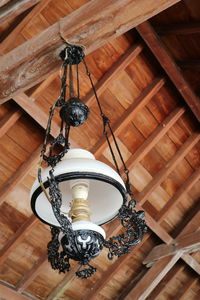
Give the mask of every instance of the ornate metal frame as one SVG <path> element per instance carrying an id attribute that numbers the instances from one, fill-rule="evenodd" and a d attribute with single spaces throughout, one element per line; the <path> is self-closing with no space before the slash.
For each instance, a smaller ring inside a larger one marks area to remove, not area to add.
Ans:
<path id="1" fill-rule="evenodd" d="M 104 114 L 93 83 L 91 76 L 84 58 L 84 53 L 81 47 L 68 45 L 59 55 L 63 61 L 62 67 L 63 73 L 61 79 L 61 90 L 60 95 L 55 104 L 51 107 L 43 147 L 41 153 L 41 162 L 45 161 L 51 168 L 48 181 L 49 189 L 49 195 L 46 194 L 44 184 L 43 186 L 41 175 L 41 168 L 39 168 L 38 175 L 38 179 L 42 188 L 51 204 L 53 212 L 61 228 L 51 227 L 52 238 L 48 245 L 48 259 L 53 269 L 57 269 L 61 272 L 69 271 L 70 267 L 69 259 L 79 261 L 80 267 L 76 274 L 79 278 L 88 278 L 97 270 L 89 264 L 90 260 L 97 256 L 104 246 L 109 249 L 108 258 L 111 259 L 115 256 L 120 256 L 129 253 L 133 247 L 141 241 L 144 234 L 148 229 L 144 220 L 144 211 L 137 211 L 134 209 L 136 204 L 131 189 L 129 178 L 129 172 L 124 161 L 120 150 L 110 124 L 108 117 Z M 79 81 L 79 71 L 78 67 L 80 62 L 84 62 L 86 73 L 89 78 L 99 109 L 103 125 L 103 134 L 105 135 L 117 172 L 120 173 L 119 168 L 109 139 L 109 135 L 113 137 L 114 144 L 124 167 L 123 170 L 126 177 L 126 189 L 127 193 L 125 196 L 124 202 L 118 213 L 118 216 L 124 229 L 124 233 L 112 237 L 105 241 L 102 236 L 95 231 L 87 230 L 81 230 L 73 231 L 71 221 L 61 213 L 60 208 L 62 204 L 62 196 L 59 187 L 59 183 L 53 174 L 56 165 L 68 151 L 70 145 L 69 140 L 70 126 L 76 127 L 82 125 L 87 119 L 89 112 L 88 107 L 80 100 Z M 52 119 L 56 108 L 60 110 L 61 123 L 59 135 L 52 140 L 50 135 Z M 74 87 L 74 72 L 76 75 L 76 93 Z M 62 147 L 58 154 L 55 147 L 59 148 Z M 50 146 L 49 151 L 46 155 L 48 143 Z"/>

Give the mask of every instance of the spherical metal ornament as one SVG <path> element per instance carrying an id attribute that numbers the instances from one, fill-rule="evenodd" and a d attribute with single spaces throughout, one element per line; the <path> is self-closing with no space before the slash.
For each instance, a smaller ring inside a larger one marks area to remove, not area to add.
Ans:
<path id="1" fill-rule="evenodd" d="M 103 248 L 104 242 L 102 235 L 95 231 L 89 230 L 78 230 L 74 231 L 74 242 L 73 244 L 69 242 L 69 237 L 65 234 L 61 239 L 61 243 L 63 248 L 63 252 L 71 259 L 81 262 L 82 265 L 86 265 L 92 259 L 98 256 Z"/>
<path id="2" fill-rule="evenodd" d="M 87 119 L 89 112 L 89 108 L 78 98 L 70 98 L 63 106 L 60 111 L 60 115 L 63 121 L 67 123 L 69 125 L 75 127 L 77 127 L 83 124 Z"/>

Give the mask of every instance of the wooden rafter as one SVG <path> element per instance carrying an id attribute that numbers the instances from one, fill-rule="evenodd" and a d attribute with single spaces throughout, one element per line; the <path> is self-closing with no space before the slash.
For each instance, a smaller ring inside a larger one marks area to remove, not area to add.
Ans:
<path id="1" fill-rule="evenodd" d="M 165 167 L 161 169 L 146 187 L 139 194 L 137 198 L 137 201 L 141 204 L 143 204 L 153 191 L 155 188 L 159 186 L 176 167 L 180 162 L 194 146 L 200 139 L 200 133 L 194 133 L 188 138 L 184 144 L 176 153 L 171 160 L 167 163 Z"/>
<path id="2" fill-rule="evenodd" d="M 26 289 L 41 271 L 43 268 L 48 262 L 47 258 L 47 254 L 45 250 L 45 253 L 40 257 L 38 261 L 36 261 L 32 268 L 25 273 L 25 274 L 19 282 L 18 282 L 16 286 L 16 290 L 21 293 L 22 292 Z M 26 232 L 27 234 L 27 229 Z"/>
<path id="3" fill-rule="evenodd" d="M 95 86 L 95 90 L 96 90 L 98 96 L 100 96 L 107 88 L 110 84 L 112 82 L 119 77 L 122 71 L 125 70 L 128 65 L 140 54 L 144 47 L 140 44 L 136 44 L 129 48 L 125 53 L 125 54 L 120 57 L 112 66 L 103 76 L 97 83 Z M 91 90 L 86 96 L 83 101 L 89 106 L 94 102 L 95 98 L 95 96 L 93 90 Z"/>
<path id="4" fill-rule="evenodd" d="M 16 109 L 12 111 L 5 115 L 5 117 L 1 120 L 0 121 L 0 138 L 13 126 L 22 115 L 22 111 L 18 109 Z"/>
<path id="5" fill-rule="evenodd" d="M 196 117 L 200 122 L 200 101 L 190 86 L 184 78 L 181 72 L 177 66 L 175 62 L 158 36 L 152 27 L 149 22 L 145 22 L 137 26 L 137 30 L 141 36 L 155 56 L 174 84 Z"/>
<path id="6" fill-rule="evenodd" d="M 37 103 L 34 102 L 32 98 L 27 96 L 27 95 L 23 93 L 15 96 L 13 99 L 17 104 L 33 118 L 39 125 L 45 129 L 46 129 L 47 123 L 49 116 L 49 115 L 44 112 Z M 52 122 L 51 132 L 54 137 L 55 137 L 58 135 L 60 127 L 53 121 Z"/>
<path id="7" fill-rule="evenodd" d="M 93 0 L 84 5 L 69 15 L 53 25 L 41 33 L 2 57 L 0 64 L 0 74 L 1 86 L 0 93 L 1 103 L 15 95 L 37 84 L 59 68 L 60 60 L 58 54 L 64 46 L 62 38 L 66 39 L 69 44 L 79 44 L 86 47 L 86 53 L 90 53 L 101 46 L 132 28 L 161 11 L 180 1 L 178 0 L 158 0 L 155 4 L 155 0 L 137 0 L 133 2 L 129 0 L 103 0 L 100 2 L 97 0 Z M 90 15 L 87 14 L 90 10 Z"/>
<path id="8" fill-rule="evenodd" d="M 11 177 L 10 179 L 6 181 L 6 182 L 0 189 L 0 204 L 2 204 L 8 194 L 14 189 L 16 185 L 20 183 L 30 171 L 33 166 L 35 166 L 38 161 L 41 150 L 41 146 L 39 146 L 30 156 L 18 169 Z"/>
<path id="9" fill-rule="evenodd" d="M 8 22 L 22 13 L 28 9 L 32 7 L 37 4 L 40 0 L 22 0 L 14 1 L 16 0 L 12 0 L 7 3 L 7 4 L 0 8 L 0 25 L 4 24 L 4 23 Z"/>
<path id="10" fill-rule="evenodd" d="M 135 286 L 134 285 L 128 295 L 123 299 L 128 300 L 129 300 L 133 297 L 136 297 L 133 299 L 140 300 L 144 300 L 152 291 L 162 279 L 166 274 L 173 266 L 180 257 L 181 257 L 182 253 L 179 251 L 174 255 L 167 257 L 162 258 L 155 263 L 147 272 L 144 276 L 142 281 L 138 282 Z M 185 234 L 189 233 L 193 228 L 198 229 L 199 225 L 199 220 L 200 212 L 198 209 L 198 211 L 195 215 L 188 223 L 181 232 L 177 238 L 179 238 Z"/>
<path id="11" fill-rule="evenodd" d="M 162 26 L 156 26 L 155 29 L 158 34 L 165 35 L 169 35 L 167 34 L 174 35 L 187 35 L 196 34 L 200 33 L 200 23 L 198 22 L 194 22 L 196 23 L 187 23 L 177 24 L 173 24 Z"/>
<path id="12" fill-rule="evenodd" d="M 183 184 L 178 190 L 175 195 L 171 198 L 156 216 L 155 219 L 161 221 L 163 220 L 168 213 L 169 209 L 171 209 L 175 207 L 179 202 L 183 196 L 184 195 L 189 191 L 192 187 L 200 178 L 200 169 L 197 169 Z"/>
<path id="13" fill-rule="evenodd" d="M 156 78 L 146 87 L 138 97 L 123 114 L 119 120 L 112 125 L 112 129 L 115 135 L 118 135 L 128 124 L 136 115 L 152 98 L 161 88 L 164 84 L 165 80 L 162 78 Z M 94 146 L 91 151 L 98 157 L 104 151 L 107 146 L 107 143 L 104 136 L 98 140 L 98 141 Z"/>
<path id="14" fill-rule="evenodd" d="M 23 240 L 25 236 L 32 228 L 36 223 L 38 221 L 36 217 L 33 215 L 29 218 L 28 218 L 26 222 L 19 228 L 15 234 L 11 236 L 11 237 L 6 244 L 0 251 L 0 263 L 2 264 L 6 259 L 12 250 L 16 248 L 17 245 Z"/>
<path id="15" fill-rule="evenodd" d="M 159 245 L 153 248 L 143 262 L 144 264 L 148 265 L 148 266 L 152 264 L 156 261 L 163 257 L 173 255 L 180 251 L 183 253 L 189 253 L 194 252 L 200 250 L 200 231 L 198 231 L 180 237 L 176 239 L 172 242 L 174 243 L 168 245 L 164 244 Z"/>
<path id="16" fill-rule="evenodd" d="M 191 277 L 191 279 L 190 277 L 184 285 L 183 288 L 182 287 L 176 295 L 175 294 L 175 299 L 177 300 L 181 300 L 186 299 L 187 295 L 186 297 L 187 292 L 193 287 L 191 286 L 195 285 L 198 281 L 198 279 L 196 278 Z"/>
<path id="17" fill-rule="evenodd" d="M 171 112 L 167 117 L 153 132 L 143 143 L 130 157 L 127 161 L 126 163 L 130 170 L 136 166 L 136 164 L 144 158 L 146 154 L 150 153 L 149 152 L 159 141 L 183 114 L 185 112 L 185 108 L 180 107 Z"/>
<path id="18" fill-rule="evenodd" d="M 199 70 L 200 68 L 200 60 L 198 59 L 192 59 L 192 60 L 177 62 L 178 66 L 182 69 L 186 69 Z"/>
<path id="19" fill-rule="evenodd" d="M 14 288 L 9 287 L 2 284 L 0 285 L 1 295 L 2 299 L 6 299 L 21 300 L 30 300 L 30 298 L 24 295 L 19 294 Z"/>
<path id="20" fill-rule="evenodd" d="M 171 284 L 172 280 L 180 275 L 185 268 L 185 266 L 181 264 L 176 264 L 166 275 L 160 283 L 156 287 L 148 297 L 148 300 L 159 300 L 159 298 L 162 293 L 167 285 Z M 119 298 L 119 300 L 123 299 L 124 298 Z M 127 295 L 128 293 L 124 294 Z"/>
<path id="21" fill-rule="evenodd" d="M 34 7 L 28 15 L 23 19 L 3 41 L 2 43 L 1 41 L 1 47 L 0 52 L 2 55 L 6 53 L 7 53 L 7 49 L 8 49 L 11 44 L 12 46 L 13 40 L 15 40 L 18 36 L 19 34 L 30 21 L 41 12 L 41 10 L 45 8 L 51 0 L 41 0 L 39 4 Z"/>

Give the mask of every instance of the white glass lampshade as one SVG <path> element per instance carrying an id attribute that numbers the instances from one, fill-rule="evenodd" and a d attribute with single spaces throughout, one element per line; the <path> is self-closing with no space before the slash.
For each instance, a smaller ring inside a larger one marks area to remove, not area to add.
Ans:
<path id="1" fill-rule="evenodd" d="M 70 149 L 62 160 L 58 163 L 54 169 L 54 176 L 58 181 L 60 190 L 62 194 L 62 200 L 61 213 L 68 215 L 70 208 L 70 204 L 72 200 L 72 192 L 71 188 L 77 179 L 87 180 L 89 186 L 88 197 L 89 204 L 91 211 L 91 222 L 101 225 L 110 221 L 117 215 L 119 209 L 122 205 L 125 198 L 126 192 L 124 182 L 116 171 L 107 165 L 95 159 L 95 158 L 91 152 L 81 149 Z M 50 204 L 40 186 L 38 180 L 36 180 L 31 191 L 31 207 L 36 216 L 49 225 L 60 226 L 54 215 Z M 42 171 L 42 181 L 48 193 L 48 180 L 50 168 L 47 168 Z"/>

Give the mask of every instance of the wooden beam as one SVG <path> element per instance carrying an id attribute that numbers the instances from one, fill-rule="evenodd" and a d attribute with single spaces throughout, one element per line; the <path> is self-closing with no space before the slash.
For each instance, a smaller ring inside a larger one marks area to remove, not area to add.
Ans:
<path id="1" fill-rule="evenodd" d="M 177 252 L 174 256 L 165 257 L 156 262 L 136 285 L 124 299 L 125 300 L 133 300 L 131 299 L 138 300 L 144 300 L 152 291 L 159 283 L 180 258 L 181 256 L 181 252 Z"/>
<path id="2" fill-rule="evenodd" d="M 198 278 L 190 277 L 179 290 L 179 292 L 175 295 L 174 299 L 178 300 L 182 300 L 187 299 L 186 296 L 187 298 L 186 294 L 187 294 L 190 289 L 191 291 L 192 286 L 193 286 L 198 282 Z"/>
<path id="3" fill-rule="evenodd" d="M 134 117 L 150 100 L 160 89 L 164 84 L 165 80 L 162 78 L 157 78 L 155 79 L 154 79 L 152 83 L 151 83 L 142 91 L 140 95 L 129 107 L 123 114 L 119 120 L 115 122 L 112 126 L 112 129 L 115 135 L 118 135 L 128 124 Z M 107 146 L 107 143 L 105 137 L 101 137 L 91 150 L 91 152 L 95 154 L 97 157 L 102 154 L 102 153 Z M 110 132 L 108 135 L 110 136 Z"/>
<path id="4" fill-rule="evenodd" d="M 199 70 L 200 68 L 200 60 L 198 59 L 194 59 L 196 60 L 183 61 L 179 62 L 181 61 L 177 61 L 177 65 L 182 69 L 186 69 Z"/>
<path id="5" fill-rule="evenodd" d="M 149 22 L 145 22 L 137 27 L 137 30 L 141 36 L 155 56 L 174 84 L 196 117 L 200 122 L 200 110 L 199 99 L 193 91 L 192 89 L 184 78 L 183 75 L 177 66 L 173 59 L 164 45 L 152 27 Z"/>
<path id="6" fill-rule="evenodd" d="M 23 93 L 14 96 L 13 100 L 25 111 L 42 127 L 45 129 L 46 129 L 47 124 L 49 116 L 49 115 L 42 110 L 38 104 L 34 102 L 34 100 L 30 97 Z M 52 121 L 51 132 L 52 136 L 56 137 L 59 133 L 60 128 L 57 123 L 54 122 L 56 121 Z"/>
<path id="7" fill-rule="evenodd" d="M 12 0 L 2 7 L 0 9 L 0 25 L 4 24 L 4 23 L 8 22 L 21 14 L 28 9 L 32 7 L 37 4 L 40 0 L 17 0 L 19 1 Z"/>
<path id="8" fill-rule="evenodd" d="M 127 161 L 126 164 L 130 170 L 135 167 L 137 163 L 143 159 L 145 155 L 147 155 L 149 152 L 159 141 L 167 132 L 176 122 L 181 116 L 185 111 L 185 108 L 176 108 L 175 110 L 170 113 L 167 117 L 153 132 L 143 143 L 134 153 Z"/>
<path id="9" fill-rule="evenodd" d="M 0 189 L 0 203 L 1 205 L 4 201 L 6 197 L 17 184 L 19 184 L 30 171 L 32 167 L 36 165 L 36 164 L 39 160 L 39 158 L 41 150 L 41 146 L 39 146 L 30 156 L 27 161 L 24 162 L 12 176 L 9 180 L 8 179 Z"/>
<path id="10" fill-rule="evenodd" d="M 194 252 L 200 250 L 200 231 L 198 231 L 180 237 L 176 239 L 173 243 L 168 245 L 164 244 L 159 245 L 154 247 L 144 260 L 143 263 L 144 264 L 148 265 L 152 265 L 153 263 L 161 258 L 168 256 L 173 255 L 180 251 L 183 253 L 189 253 Z"/>
<path id="11" fill-rule="evenodd" d="M 35 100 L 51 83 L 52 82 L 60 75 L 58 74 L 60 73 L 56 72 L 54 73 L 50 76 L 47 78 L 37 86 L 31 94 L 30 98 Z"/>
<path id="12" fill-rule="evenodd" d="M 1 0 L 0 3 L 0 7 L 1 7 L 8 3 L 10 0 Z"/>
<path id="13" fill-rule="evenodd" d="M 14 29 L 1 43 L 0 53 L 2 54 L 2 55 L 7 53 L 8 52 L 7 50 L 20 33 L 29 22 L 36 16 L 44 9 L 44 7 L 48 5 L 48 3 L 52 0 L 40 0 L 40 1 L 22 21 L 17 25 Z"/>
<path id="14" fill-rule="evenodd" d="M 184 258 L 185 255 L 188 257 L 192 258 L 191 256 L 187 254 L 182 255 L 181 250 L 174 255 L 166 257 L 164 257 L 159 260 L 149 269 L 145 275 L 144 274 L 143 280 L 139 281 L 135 286 L 133 286 L 129 294 L 124 297 L 125 300 L 129 300 L 134 298 L 134 300 L 144 300 L 152 291 L 159 283 L 166 274 L 173 266 L 176 262 L 181 256 Z M 192 230 L 190 229 L 197 230 L 199 226 L 199 222 L 200 212 L 198 209 L 198 211 L 188 223 L 184 228 L 176 239 L 178 239 L 185 234 L 187 234 Z"/>
<path id="15" fill-rule="evenodd" d="M 159 186 L 165 179 L 175 168 L 180 162 L 187 154 L 200 139 L 200 133 L 194 133 L 188 138 L 181 148 L 180 148 L 169 162 L 167 162 L 166 166 L 160 170 L 157 174 L 151 181 L 139 194 L 137 198 L 137 201 L 141 204 L 143 204 L 157 186 Z"/>
<path id="16" fill-rule="evenodd" d="M 1 83 L 0 92 L 0 98 L 2 103 L 19 93 L 35 85 L 57 70 L 61 62 L 58 54 L 64 48 L 63 37 L 69 44 L 79 44 L 85 46 L 87 54 L 102 46 L 106 43 L 117 37 L 161 11 L 180 1 L 178 0 L 159 0 L 155 2 L 154 0 L 135 0 L 134 2 L 130 0 L 101 0 L 101 3 L 97 0 L 92 0 L 87 3 L 72 13 L 65 17 L 36 36 L 24 43 L 2 57 L 0 63 L 0 79 Z"/>
<path id="17" fill-rule="evenodd" d="M 177 279 L 179 275 L 185 268 L 185 266 L 181 264 L 177 264 L 177 262 L 174 267 L 170 270 L 162 280 L 151 293 L 148 297 L 148 300 L 158 300 L 160 299 L 160 295 L 162 294 L 166 287 L 170 285 L 172 280 L 176 277 Z M 119 300 L 121 300 L 124 298 L 119 298 Z"/>
<path id="18" fill-rule="evenodd" d="M 29 218 L 28 218 L 26 222 L 18 229 L 16 233 L 11 236 L 11 237 L 5 245 L 0 251 L 0 264 L 2 264 L 6 259 L 12 250 L 17 247 L 22 240 L 23 240 L 25 236 L 32 228 L 38 221 L 38 219 L 33 215 Z"/>
<path id="19" fill-rule="evenodd" d="M 158 34 L 163 35 L 184 35 L 199 34 L 200 32 L 200 22 L 196 22 L 194 23 L 190 23 L 174 24 L 170 24 L 163 26 L 156 26 L 155 29 Z"/>
<path id="20" fill-rule="evenodd" d="M 99 96 L 105 91 L 112 81 L 114 81 L 129 64 L 140 54 L 143 49 L 143 46 L 139 44 L 135 45 L 134 45 L 127 50 L 124 55 L 121 56 L 112 66 L 103 76 L 97 83 L 95 86 L 96 91 L 98 96 Z M 94 102 L 95 98 L 95 96 L 93 90 L 91 90 L 86 96 L 83 101 L 89 106 Z"/>
<path id="21" fill-rule="evenodd" d="M 187 254 L 183 254 L 181 258 L 182 258 L 187 265 L 191 267 L 189 268 L 192 268 L 200 277 L 200 265 L 193 257 L 193 256 Z"/>
<path id="22" fill-rule="evenodd" d="M 46 299 L 47 300 L 56 300 L 60 298 L 68 288 L 72 282 L 75 278 L 76 274 L 75 276 L 76 269 L 75 271 L 73 267 L 72 270 L 69 272 L 67 274 L 54 290 L 50 293 Z M 77 270 L 77 267 L 76 268 Z"/>
<path id="23" fill-rule="evenodd" d="M 29 286 L 38 275 L 41 271 L 44 266 L 48 263 L 46 250 L 41 257 L 35 263 L 31 269 L 27 271 L 20 281 L 18 282 L 16 286 L 16 290 L 20 292 L 21 293 Z M 26 232 L 27 234 L 27 230 L 26 228 Z"/>
<path id="24" fill-rule="evenodd" d="M 0 121 L 0 138 L 13 126 L 22 115 L 22 111 L 18 109 L 16 109 L 12 111 L 5 115 L 5 117 L 1 120 Z"/>
<path id="25" fill-rule="evenodd" d="M 160 223 L 172 209 L 179 203 L 181 199 L 192 187 L 200 178 L 200 169 L 197 169 L 182 185 L 175 194 L 166 204 L 161 210 L 162 211 L 158 212 L 155 218 L 157 221 L 158 219 Z"/>
<path id="26" fill-rule="evenodd" d="M 1 297 L 2 300 L 12 300 L 10 299 L 17 300 L 30 300 L 31 298 L 29 297 L 18 293 L 14 288 L 10 287 L 7 286 L 2 284 L 3 283 L 0 283 L 0 287 Z"/>
<path id="27" fill-rule="evenodd" d="M 101 277 L 91 288 L 89 292 L 85 294 L 82 300 L 89 300 L 96 299 L 96 295 L 105 287 L 108 282 L 119 269 L 120 271 L 121 266 L 127 262 L 130 258 L 130 256 L 128 255 L 123 255 L 115 260 L 109 268 L 105 271 Z M 147 233 L 144 237 L 141 243 L 135 246 L 132 251 L 131 253 L 133 253 L 142 246 L 149 237 L 151 233 Z"/>

